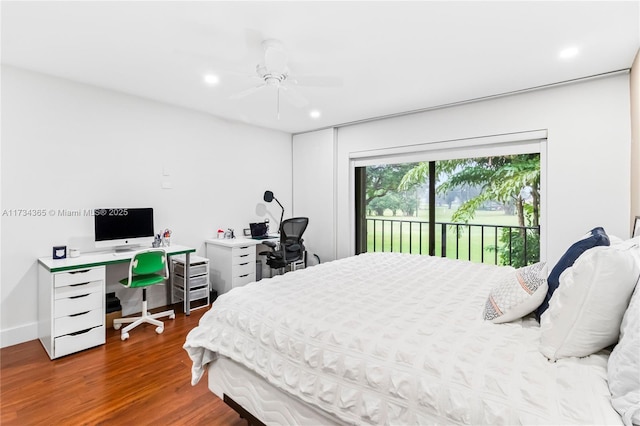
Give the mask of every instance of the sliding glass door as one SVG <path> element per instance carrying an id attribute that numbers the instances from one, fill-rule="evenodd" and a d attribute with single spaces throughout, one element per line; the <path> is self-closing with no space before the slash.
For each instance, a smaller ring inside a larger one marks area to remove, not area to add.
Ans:
<path id="1" fill-rule="evenodd" d="M 479 157 L 466 157 L 428 161 L 396 163 L 386 162 L 355 167 L 356 252 L 396 252 L 426 254 L 485 263 L 520 266 L 537 262 L 540 258 L 540 181 L 540 153 L 533 152 Z"/>

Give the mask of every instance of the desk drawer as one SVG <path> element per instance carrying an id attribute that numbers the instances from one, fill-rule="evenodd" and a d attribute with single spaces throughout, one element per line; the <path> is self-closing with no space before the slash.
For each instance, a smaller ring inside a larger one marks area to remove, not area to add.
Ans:
<path id="1" fill-rule="evenodd" d="M 81 331 L 77 334 L 61 336 L 54 339 L 54 357 L 60 357 L 92 347 L 100 345 L 105 343 L 105 327 L 103 325 L 97 327 Z"/>
<path id="2" fill-rule="evenodd" d="M 233 256 L 231 260 L 231 264 L 234 265 L 244 264 L 249 263 L 255 263 L 256 258 L 256 254 L 254 250 L 252 253 L 241 255 L 243 256 Z"/>
<path id="3" fill-rule="evenodd" d="M 96 309 L 102 309 L 102 306 L 104 298 L 104 294 L 101 292 L 95 292 L 77 296 L 57 299 L 55 301 L 54 314 L 55 318 L 64 317 Z"/>
<path id="4" fill-rule="evenodd" d="M 254 245 L 249 246 L 237 247 L 232 248 L 232 256 L 233 258 L 244 257 L 253 255 L 255 259 L 255 255 L 256 249 Z"/>
<path id="5" fill-rule="evenodd" d="M 208 278 L 208 274 L 207 274 L 195 277 L 192 277 L 189 283 L 189 287 L 192 289 L 200 287 L 209 285 Z M 175 275 L 173 283 L 175 287 L 184 288 L 184 277 L 179 275 Z"/>
<path id="6" fill-rule="evenodd" d="M 255 281 L 255 269 L 253 272 L 245 275 L 233 277 L 232 288 L 242 286 Z"/>
<path id="7" fill-rule="evenodd" d="M 206 274 L 208 269 L 208 263 L 199 263 L 197 264 L 191 264 L 189 270 L 191 276 L 193 277 L 199 275 Z M 184 263 L 174 262 L 174 273 L 181 276 L 184 276 L 184 271 L 185 267 Z"/>
<path id="8" fill-rule="evenodd" d="M 190 290 L 189 297 L 190 301 L 198 300 L 203 299 L 208 297 L 209 290 L 208 286 L 200 289 Z M 173 294 L 174 300 L 184 300 L 184 290 L 181 288 L 173 288 Z"/>
<path id="9" fill-rule="evenodd" d="M 253 273 L 255 276 L 255 271 L 256 265 L 255 260 L 246 263 L 238 264 L 232 266 L 232 277 L 236 277 L 248 274 L 249 273 Z"/>
<path id="10" fill-rule="evenodd" d="M 92 293 L 104 293 L 104 281 L 94 281 L 78 284 L 68 285 L 63 287 L 59 287 L 55 289 L 55 299 L 67 298 L 76 296 L 80 296 Z"/>
<path id="11" fill-rule="evenodd" d="M 95 327 L 100 326 L 104 324 L 104 312 L 102 308 L 96 309 L 87 312 L 56 318 L 54 320 L 54 337 L 60 336 L 73 333 Z"/>
<path id="12" fill-rule="evenodd" d="M 56 273 L 54 276 L 54 286 L 58 287 L 89 282 L 91 281 L 104 280 L 105 278 L 105 267 L 96 267 L 98 268 L 85 269 L 77 271 L 64 272 Z"/>

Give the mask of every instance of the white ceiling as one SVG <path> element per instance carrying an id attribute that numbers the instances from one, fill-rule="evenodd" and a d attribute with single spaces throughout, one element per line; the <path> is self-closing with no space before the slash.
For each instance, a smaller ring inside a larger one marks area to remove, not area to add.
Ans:
<path id="1" fill-rule="evenodd" d="M 1 59 L 3 63 L 201 111 L 226 118 L 293 133 L 494 95 L 630 68 L 640 46 L 639 1 L 595 1 L 473 2 L 397 1 L 310 2 L 124 1 L 19 2 L 1 1 Z M 299 93 L 309 101 L 308 107 L 297 108 L 281 99 L 279 120 L 276 115 L 276 91 L 271 86 L 238 100 L 228 97 L 260 82 L 251 76 L 261 58 L 260 39 L 273 37 L 283 42 L 287 51 L 292 74 L 341 77 L 341 87 L 297 87 Z M 571 60 L 558 59 L 559 52 L 570 45 L 579 48 L 579 54 Z M 218 72 L 221 82 L 213 87 L 202 82 L 204 73 Z M 319 119 L 309 118 L 310 109 L 321 110 Z"/>

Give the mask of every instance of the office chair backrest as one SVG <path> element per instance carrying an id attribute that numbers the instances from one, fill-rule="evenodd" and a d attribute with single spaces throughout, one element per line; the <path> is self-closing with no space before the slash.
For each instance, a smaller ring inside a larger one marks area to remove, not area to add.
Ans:
<path id="1" fill-rule="evenodd" d="M 280 230 L 281 234 L 281 242 L 298 242 L 301 238 L 306 229 L 308 224 L 309 218 L 305 217 L 298 217 L 294 218 L 287 219 L 282 222 Z"/>
<path id="2" fill-rule="evenodd" d="M 144 275 L 156 274 L 166 279 L 169 277 L 168 268 L 166 260 L 166 253 L 164 249 L 160 248 L 152 248 L 140 251 L 135 254 L 130 263 L 128 283 L 130 287 L 135 287 L 136 283 L 135 276 Z"/>

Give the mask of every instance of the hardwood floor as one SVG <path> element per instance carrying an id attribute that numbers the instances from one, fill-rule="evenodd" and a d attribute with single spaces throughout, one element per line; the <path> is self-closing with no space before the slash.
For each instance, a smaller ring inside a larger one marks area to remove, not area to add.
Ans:
<path id="1" fill-rule="evenodd" d="M 191 361 L 182 347 L 188 332 L 196 326 L 205 309 L 193 311 L 188 318 L 176 309 L 176 320 L 165 320 L 165 331 L 160 336 L 154 332 L 155 326 L 143 325 L 131 331 L 129 341 L 121 341 L 119 331 L 107 330 L 107 344 L 51 361 L 38 340 L 0 349 L 0 424 L 7 425 L 183 425 L 246 426 L 247 422 L 208 390 L 206 375 L 195 387 L 190 384 Z"/>

